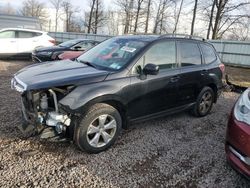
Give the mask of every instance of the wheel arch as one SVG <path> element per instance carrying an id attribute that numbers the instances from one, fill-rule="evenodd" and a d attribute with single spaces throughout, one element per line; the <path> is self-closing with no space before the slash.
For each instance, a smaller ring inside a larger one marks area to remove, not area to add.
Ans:
<path id="1" fill-rule="evenodd" d="M 93 99 L 89 101 L 83 106 L 78 109 L 78 113 L 79 112 L 82 114 L 88 110 L 89 108 L 95 104 L 100 103 L 104 103 L 109 105 L 115 108 L 120 113 L 122 120 L 122 128 L 126 129 L 128 128 L 127 111 L 126 105 L 124 101 L 119 96 L 115 95 L 103 95 L 105 96 L 100 96 Z"/>
<path id="2" fill-rule="evenodd" d="M 211 84 L 207 84 L 206 86 L 211 88 L 214 92 L 214 103 L 218 102 L 217 101 L 217 97 L 218 91 L 217 85 L 214 83 L 209 83 Z"/>

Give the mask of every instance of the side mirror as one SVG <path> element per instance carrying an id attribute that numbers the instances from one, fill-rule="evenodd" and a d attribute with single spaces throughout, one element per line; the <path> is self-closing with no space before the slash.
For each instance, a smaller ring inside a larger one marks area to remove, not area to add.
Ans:
<path id="1" fill-rule="evenodd" d="M 146 75 L 157 75 L 159 72 L 159 66 L 158 66 L 154 64 L 147 64 L 143 69 L 143 73 Z"/>

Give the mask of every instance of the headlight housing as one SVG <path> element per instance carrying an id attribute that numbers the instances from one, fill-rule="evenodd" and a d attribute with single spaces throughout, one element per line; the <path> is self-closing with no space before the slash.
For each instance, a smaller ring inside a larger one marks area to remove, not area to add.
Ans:
<path id="1" fill-rule="evenodd" d="M 250 88 L 246 90 L 239 98 L 235 106 L 234 111 L 234 115 L 237 120 L 241 122 L 248 123 L 246 124 L 250 125 Z"/>

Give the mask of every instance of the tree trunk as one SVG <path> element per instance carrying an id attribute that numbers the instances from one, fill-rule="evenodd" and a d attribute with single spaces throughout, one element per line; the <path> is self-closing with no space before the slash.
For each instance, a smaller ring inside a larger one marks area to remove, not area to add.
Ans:
<path id="1" fill-rule="evenodd" d="M 144 1 L 142 0 L 138 0 L 138 2 L 136 14 L 135 22 L 134 29 L 134 33 L 136 33 L 138 25 L 139 15 L 141 8 L 141 3 Z"/>
<path id="2" fill-rule="evenodd" d="M 88 29 L 87 33 L 90 33 L 91 29 L 92 17 L 95 3 L 96 0 L 92 0 L 92 4 L 89 17 L 88 24 Z"/>
<path id="3" fill-rule="evenodd" d="M 99 19 L 98 17 L 99 11 L 99 0 L 96 0 L 96 6 L 95 19 L 95 26 L 94 33 L 97 34 L 98 23 Z"/>
<path id="4" fill-rule="evenodd" d="M 160 11 L 161 5 L 161 1 L 160 1 L 158 6 L 157 15 L 156 13 L 156 18 L 154 26 L 153 33 L 157 34 L 155 33 L 157 33 L 157 29 L 159 21 Z"/>
<path id="5" fill-rule="evenodd" d="M 213 17 L 215 4 L 216 2 L 216 0 L 213 0 L 213 2 L 210 15 L 209 24 L 207 34 L 207 39 L 209 39 L 210 35 L 210 31 L 212 27 Z"/>
<path id="6" fill-rule="evenodd" d="M 149 20 L 150 12 L 151 4 L 151 0 L 148 0 L 147 13 L 145 27 L 145 33 L 149 32 L 148 31 Z"/>
<path id="7" fill-rule="evenodd" d="M 212 39 L 216 39 L 217 37 L 219 24 L 220 20 L 221 13 L 222 9 L 221 11 L 222 7 L 222 1 L 224 0 L 219 0 L 219 4 L 217 8 L 217 13 L 216 14 L 214 26 L 212 35 Z"/>
<path id="8" fill-rule="evenodd" d="M 58 10 L 56 10 L 56 14 L 55 27 L 55 32 L 57 32 L 58 20 Z"/>
<path id="9" fill-rule="evenodd" d="M 195 0 L 195 3 L 193 13 L 193 17 L 191 27 L 191 33 L 189 34 L 193 35 L 194 30 L 194 26 L 196 17 L 196 13 L 197 9 L 198 0 Z"/>
<path id="10" fill-rule="evenodd" d="M 176 32 L 179 20 L 180 15 L 182 10 L 183 2 L 183 0 L 181 0 L 181 2 L 180 6 L 176 20 L 175 26 L 173 32 L 174 34 Z"/>

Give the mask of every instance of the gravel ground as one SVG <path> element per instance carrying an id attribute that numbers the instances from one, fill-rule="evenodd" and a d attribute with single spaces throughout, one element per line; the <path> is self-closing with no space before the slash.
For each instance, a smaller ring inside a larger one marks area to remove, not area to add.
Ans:
<path id="1" fill-rule="evenodd" d="M 21 123 L 20 114 L 20 107 L 19 94 L 10 89 L 10 81 L 12 74 L 29 63 L 20 61 L 4 62 L 0 60 L 0 179 L 0 187 L 250 187 L 250 183 L 240 175 L 233 170 L 228 165 L 225 160 L 224 143 L 227 118 L 234 103 L 239 94 L 232 93 L 224 93 L 214 107 L 210 115 L 203 118 L 195 118 L 186 113 L 182 113 L 163 118 L 132 125 L 128 130 L 124 131 L 113 147 L 107 151 L 95 155 L 87 154 L 78 150 L 72 143 L 51 143 L 34 138 L 24 139 L 16 126 Z"/>

